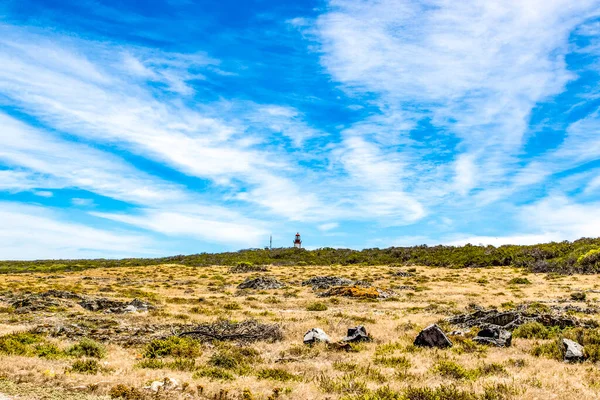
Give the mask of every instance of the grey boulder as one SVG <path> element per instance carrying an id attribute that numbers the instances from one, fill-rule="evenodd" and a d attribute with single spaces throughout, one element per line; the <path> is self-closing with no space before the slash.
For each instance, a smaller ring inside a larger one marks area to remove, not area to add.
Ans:
<path id="1" fill-rule="evenodd" d="M 491 345 L 499 347 L 510 347 L 512 340 L 512 333 L 501 327 L 496 325 L 488 325 L 479 331 L 478 335 L 472 340 L 481 344 Z"/>
<path id="2" fill-rule="evenodd" d="M 562 343 L 565 351 L 564 360 L 568 362 L 575 362 L 584 360 L 583 346 L 576 342 L 568 339 L 563 338 Z"/>
<path id="3" fill-rule="evenodd" d="M 414 345 L 421 347 L 426 347 L 447 348 L 452 346 L 452 342 L 448 338 L 439 326 L 435 324 L 430 325 L 420 332 L 414 342 Z"/>
<path id="4" fill-rule="evenodd" d="M 322 329 L 318 328 L 313 328 L 307 332 L 304 336 L 304 344 L 313 344 L 317 342 L 323 342 L 327 343 L 331 342 L 329 337 Z"/>

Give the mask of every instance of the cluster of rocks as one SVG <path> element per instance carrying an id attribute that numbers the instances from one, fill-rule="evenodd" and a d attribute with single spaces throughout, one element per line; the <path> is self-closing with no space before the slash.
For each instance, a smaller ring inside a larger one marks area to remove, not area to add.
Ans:
<path id="1" fill-rule="evenodd" d="M 452 342 L 440 327 L 436 324 L 431 324 L 419 333 L 414 342 L 414 346 L 425 347 L 446 348 L 454 346 Z M 489 325 L 479 331 L 476 337 L 472 340 L 480 344 L 493 345 L 499 347 L 508 347 L 511 345 L 512 333 L 497 326 Z M 450 335 L 461 335 L 463 332 L 454 332 Z"/>
<path id="2" fill-rule="evenodd" d="M 348 328 L 346 336 L 339 341 L 342 343 L 347 343 L 368 342 L 373 341 L 371 337 L 367 332 L 365 327 L 361 325 L 359 326 Z M 310 345 L 321 342 L 324 343 L 331 343 L 331 339 L 322 329 L 318 328 L 313 328 L 305 333 L 303 341 L 305 345 L 306 344 Z"/>
<path id="3" fill-rule="evenodd" d="M 472 340 L 478 344 L 500 347 L 510 347 L 512 342 L 512 333 L 508 330 L 498 325 L 488 323 L 482 326 L 479 330 L 477 334 Z M 444 331 L 437 324 L 431 324 L 420 332 L 414 341 L 414 345 L 421 347 L 440 348 L 448 348 L 453 346 L 453 344 Z M 575 341 L 563 338 L 562 343 L 563 347 L 564 361 L 569 362 L 578 362 L 584 360 L 584 347 Z M 463 335 L 463 332 L 455 331 L 449 334 L 450 336 Z M 507 322 L 500 319 L 496 322 Z"/>
<path id="4" fill-rule="evenodd" d="M 118 314 L 138 312 L 145 312 L 155 308 L 152 304 L 136 299 L 129 302 L 124 302 L 103 298 L 87 298 L 80 301 L 78 304 L 85 309 L 93 312 L 101 311 L 105 313 L 113 313 Z"/>
<path id="5" fill-rule="evenodd" d="M 45 292 L 20 296 L 9 301 L 9 303 L 15 310 L 15 312 L 20 314 L 38 311 L 46 311 L 62 307 L 66 308 L 75 305 L 70 300 L 75 300 L 82 308 L 92 311 L 101 311 L 107 313 L 119 313 L 142 312 L 156 308 L 151 304 L 137 299 L 127 302 L 104 298 L 94 298 L 82 296 L 69 291 L 53 290 L 49 290 Z"/>
<path id="6" fill-rule="evenodd" d="M 278 289 L 282 288 L 287 285 L 273 277 L 267 276 L 263 276 L 255 278 L 249 278 L 237 286 L 238 289 L 253 289 L 257 290 Z"/>
<path id="7" fill-rule="evenodd" d="M 302 286 L 311 286 L 313 290 L 319 290 L 328 289 L 332 287 L 339 286 L 350 286 L 355 284 L 355 281 L 346 278 L 334 276 L 315 276 L 302 282 Z"/>
<path id="8" fill-rule="evenodd" d="M 264 272 L 268 271 L 268 267 L 260 265 L 256 265 L 249 263 L 239 263 L 239 264 L 229 269 L 229 273 L 245 273 L 260 272 Z"/>
<path id="9" fill-rule="evenodd" d="M 173 329 L 183 329 L 183 327 L 178 327 L 171 325 L 140 324 L 134 326 L 130 325 L 125 322 L 103 317 L 97 318 L 89 317 L 84 321 L 71 322 L 65 321 L 60 322 L 54 321 L 36 326 L 31 332 L 56 337 L 67 338 L 73 340 L 79 340 L 83 338 L 89 338 L 101 342 L 108 342 L 121 345 L 126 347 L 130 346 L 146 344 L 157 338 L 162 338 L 170 335 Z"/>
<path id="10" fill-rule="evenodd" d="M 38 311 L 44 311 L 59 307 L 68 307 L 70 304 L 61 300 L 68 299 L 73 299 L 78 300 L 84 297 L 68 291 L 54 290 L 49 290 L 41 293 L 36 293 L 18 297 L 8 301 L 10 305 L 14 308 L 16 313 L 20 314 Z"/>
<path id="11" fill-rule="evenodd" d="M 513 330 L 519 326 L 531 322 L 538 322 L 546 326 L 557 326 L 562 329 L 579 325 L 579 321 L 569 317 L 547 313 L 532 313 L 525 310 L 515 310 L 503 312 L 494 309 L 486 310 L 480 308 L 471 313 L 459 315 L 452 317 L 447 320 L 451 324 L 467 328 L 475 326 L 496 325 L 508 330 Z"/>

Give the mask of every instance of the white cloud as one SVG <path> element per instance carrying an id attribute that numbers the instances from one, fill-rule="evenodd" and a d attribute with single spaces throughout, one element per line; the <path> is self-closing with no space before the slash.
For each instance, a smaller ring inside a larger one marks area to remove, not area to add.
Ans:
<path id="1" fill-rule="evenodd" d="M 149 255 L 154 254 L 152 242 L 146 238 L 127 232 L 110 231 L 89 227 L 81 224 L 64 221 L 57 213 L 45 208 L 7 202 L 0 202 L 0 259 L 80 258 L 117 257 Z"/>
<path id="2" fill-rule="evenodd" d="M 157 74 L 171 83 L 188 79 L 187 69 L 214 62 L 202 56 L 154 52 L 133 49 L 146 58 L 130 55 L 120 47 L 111 48 L 108 44 L 71 39 L 46 33 L 53 40 L 28 30 L 2 25 L 0 40 L 0 91 L 21 107 L 54 128 L 103 145 L 110 144 L 169 166 L 186 174 L 210 180 L 228 190 L 257 190 L 264 193 L 272 181 L 277 181 L 292 189 L 290 193 L 310 192 L 309 186 L 285 176 L 296 167 L 294 159 L 278 148 L 269 149 L 262 137 L 276 133 L 289 137 L 298 145 L 319 133 L 305 124 L 297 111 L 286 107 L 262 106 L 252 103 L 244 103 L 247 107 L 241 117 L 234 113 L 243 108 L 231 107 L 233 114 L 228 114 L 227 104 L 221 102 L 190 107 L 164 93 L 156 95 L 151 86 L 130 77 L 143 77 L 152 80 Z M 263 197 L 260 202 L 252 201 L 256 198 L 251 196 L 246 199 L 272 212 L 289 214 L 276 197 Z M 306 193 L 307 197 L 319 202 L 316 194 Z M 257 122 L 259 128 L 248 131 L 252 122 Z M 53 55 L 49 61 L 45 59 L 46 54 Z M 141 196 L 150 194 L 141 192 Z"/>
<path id="3" fill-rule="evenodd" d="M 246 247 L 255 247 L 264 242 L 269 233 L 261 224 L 241 218 L 237 220 L 215 220 L 213 210 L 206 210 L 182 211 L 175 209 L 171 211 L 165 210 L 146 210 L 140 215 L 108 213 L 92 212 L 91 214 L 95 216 L 121 222 L 168 235 L 177 236 L 188 236 L 211 243 L 219 243 L 231 245 L 240 245 Z"/>
<path id="4" fill-rule="evenodd" d="M 90 207 L 94 205 L 94 201 L 92 199 L 80 198 L 75 198 L 71 199 L 71 204 L 72 204 L 79 207 Z"/>
<path id="5" fill-rule="evenodd" d="M 480 205 L 496 201 L 520 187 L 541 182 L 550 174 L 538 164 L 521 173 L 519 162 L 532 109 L 539 103 L 563 91 L 575 75 L 566 69 L 565 56 L 569 51 L 569 36 L 581 23 L 598 14 L 597 1 L 586 0 L 575 3 L 567 0 L 454 1 L 446 0 L 386 0 L 374 2 L 355 0 L 331 0 L 326 12 L 319 16 L 314 28 L 302 28 L 318 42 L 322 63 L 331 75 L 354 98 L 364 95 L 379 107 L 381 115 L 371 116 L 355 125 L 354 130 L 372 138 L 371 144 L 380 148 L 377 166 L 398 165 L 398 145 L 402 146 L 404 170 L 426 173 L 396 175 L 412 190 L 403 189 L 408 196 L 433 209 L 455 191 L 464 196 L 477 187 L 483 190 L 473 198 Z M 454 153 L 454 164 L 422 162 L 424 158 L 439 156 L 434 140 L 444 140 L 449 133 L 461 140 Z M 408 133 L 423 118 L 430 118 L 435 130 L 428 145 L 410 140 Z M 572 155 L 576 160 L 598 151 L 593 144 Z M 573 129 L 568 133 L 574 141 L 577 137 Z M 428 190 L 433 186 L 437 188 L 436 193 Z M 589 138 L 594 126 L 585 136 Z M 445 184 L 453 178 L 453 185 Z"/>
<path id="6" fill-rule="evenodd" d="M 329 231 L 335 229 L 339 227 L 339 223 L 333 222 L 331 223 L 327 223 L 319 225 L 318 228 L 321 231 Z"/>
<path id="7" fill-rule="evenodd" d="M 9 183 L 16 189 L 23 188 L 23 177 L 39 176 L 50 177 L 52 184 L 37 187 L 76 187 L 120 200 L 141 204 L 155 204 L 167 201 L 182 201 L 188 197 L 181 188 L 176 185 L 157 179 L 135 169 L 118 158 L 85 145 L 65 141 L 54 137 L 48 133 L 44 133 L 0 112 L 0 139 L 2 143 L 0 150 L 0 160 L 17 167 L 28 169 L 32 172 L 14 172 L 10 182 L 4 182 L 5 189 L 10 190 Z M 44 184 L 37 180 L 25 186 Z M 15 173 L 20 177 L 15 179 Z"/>
<path id="8" fill-rule="evenodd" d="M 35 194 L 37 196 L 49 198 L 54 196 L 53 192 L 49 191 L 44 191 L 40 190 L 38 191 L 34 191 L 33 194 Z"/>

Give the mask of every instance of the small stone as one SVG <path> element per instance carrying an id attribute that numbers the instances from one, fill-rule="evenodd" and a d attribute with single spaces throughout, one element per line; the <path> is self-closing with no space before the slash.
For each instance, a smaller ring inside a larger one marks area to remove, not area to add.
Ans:
<path id="1" fill-rule="evenodd" d="M 448 338 L 439 326 L 435 324 L 432 324 L 420 332 L 413 344 L 420 347 L 428 347 L 447 348 L 452 346 L 452 342 Z"/>
<path id="2" fill-rule="evenodd" d="M 312 344 L 318 342 L 323 342 L 327 343 L 331 342 L 329 337 L 322 329 L 318 328 L 313 328 L 307 332 L 304 336 L 304 344 Z"/>
<path id="3" fill-rule="evenodd" d="M 583 354 L 584 347 L 578 343 L 574 341 L 567 339 L 563 338 L 562 341 L 565 351 L 564 360 L 568 362 L 576 362 L 584 360 L 584 352 Z"/>

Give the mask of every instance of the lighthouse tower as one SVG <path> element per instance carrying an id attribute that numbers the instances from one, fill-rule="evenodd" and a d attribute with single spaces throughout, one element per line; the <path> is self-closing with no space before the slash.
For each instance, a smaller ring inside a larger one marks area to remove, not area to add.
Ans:
<path id="1" fill-rule="evenodd" d="M 301 248 L 302 242 L 301 238 L 299 233 L 298 232 L 295 236 L 294 245 L 295 248 Z"/>

